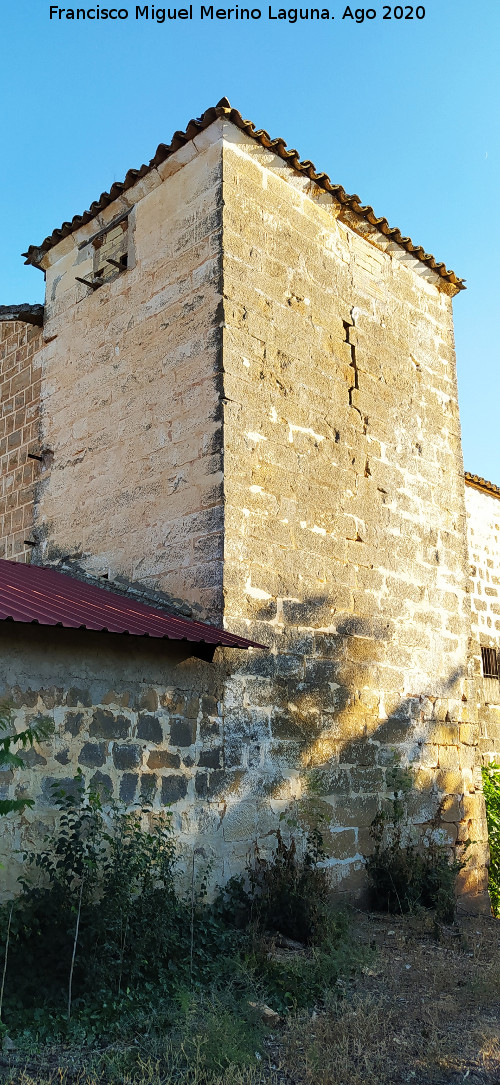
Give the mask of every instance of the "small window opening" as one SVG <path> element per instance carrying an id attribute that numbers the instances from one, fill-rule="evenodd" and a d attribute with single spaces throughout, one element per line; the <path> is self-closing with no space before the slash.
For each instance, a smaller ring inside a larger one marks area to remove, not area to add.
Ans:
<path id="1" fill-rule="evenodd" d="M 481 653 L 483 677 L 499 679 L 498 655 L 497 650 L 493 648 L 481 647 Z"/>
<path id="2" fill-rule="evenodd" d="M 93 260 L 93 274 L 95 285 L 100 285 L 114 278 L 126 269 L 128 257 L 128 219 L 123 219 L 122 221 L 94 240 L 93 245 L 94 249 Z"/>

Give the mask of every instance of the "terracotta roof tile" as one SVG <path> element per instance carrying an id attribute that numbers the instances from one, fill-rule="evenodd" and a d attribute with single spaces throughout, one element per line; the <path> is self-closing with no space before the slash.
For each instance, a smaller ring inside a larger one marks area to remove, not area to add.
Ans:
<path id="1" fill-rule="evenodd" d="M 466 472 L 465 475 L 465 483 L 479 489 L 492 495 L 500 498 L 500 486 L 497 485 L 479 476 Z"/>
<path id="2" fill-rule="evenodd" d="M 309 178 L 319 187 L 330 193 L 343 207 L 364 219 L 392 241 L 413 255 L 458 290 L 465 289 L 464 281 L 420 246 L 415 246 L 409 237 L 404 237 L 398 228 L 392 228 L 384 217 L 378 217 L 370 205 L 362 205 L 358 196 L 347 194 L 341 185 L 333 184 L 325 172 L 317 172 L 311 160 L 301 160 L 297 151 L 289 148 L 281 137 L 271 138 L 266 130 L 256 128 L 252 121 L 243 119 L 238 110 L 232 108 L 227 98 L 222 98 L 217 105 L 206 110 L 200 118 L 191 120 L 184 131 L 175 131 L 170 144 L 160 143 L 153 158 L 138 169 L 129 169 L 123 182 L 114 182 L 109 192 L 103 192 L 97 201 L 93 202 L 89 209 L 53 231 L 39 246 L 32 245 L 24 255 L 27 263 L 37 266 L 44 253 L 77 229 L 90 221 L 146 174 L 162 163 L 172 154 L 219 118 L 225 118 L 253 139 L 282 158 L 290 167 Z"/>

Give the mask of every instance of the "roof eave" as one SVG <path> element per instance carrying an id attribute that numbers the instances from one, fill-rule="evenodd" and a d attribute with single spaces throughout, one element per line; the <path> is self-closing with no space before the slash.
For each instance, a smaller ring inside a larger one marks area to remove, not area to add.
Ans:
<path id="1" fill-rule="evenodd" d="M 105 192 L 81 215 L 77 215 L 47 236 L 40 246 L 31 245 L 24 255 L 25 263 L 43 269 L 44 255 L 62 240 L 80 227 L 84 226 L 149 172 L 158 166 L 217 119 L 222 118 L 228 120 L 265 148 L 276 154 L 293 169 L 309 178 L 314 184 L 328 192 L 347 210 L 362 217 L 385 237 L 414 256 L 443 280 L 449 293 L 454 294 L 466 288 L 465 281 L 419 246 L 414 245 L 410 238 L 403 236 L 398 228 L 392 228 L 384 217 L 378 217 L 370 205 L 362 205 L 358 195 L 348 195 L 341 185 L 333 184 L 326 173 L 316 171 L 314 164 L 309 160 L 300 160 L 298 152 L 294 149 L 288 149 L 285 141 L 280 137 L 272 139 L 265 129 L 257 129 L 251 121 L 243 119 L 239 111 L 231 107 L 229 100 L 224 97 L 217 104 L 204 112 L 200 118 L 191 120 L 184 131 L 175 131 L 170 144 L 160 143 L 153 158 L 138 169 L 129 169 L 123 182 L 114 182 L 109 192 Z"/>

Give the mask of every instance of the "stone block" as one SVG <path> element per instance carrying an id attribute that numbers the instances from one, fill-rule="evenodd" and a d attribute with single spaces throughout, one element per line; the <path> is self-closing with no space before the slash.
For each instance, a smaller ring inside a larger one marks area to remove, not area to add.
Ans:
<path id="1" fill-rule="evenodd" d="M 90 786 L 94 791 L 98 793 L 102 801 L 105 802 L 113 797 L 113 783 L 111 777 L 107 774 L 102 773 L 98 770 L 90 779 Z"/>
<path id="2" fill-rule="evenodd" d="M 143 773 L 140 777 L 140 795 L 141 801 L 150 804 L 154 803 L 158 785 L 158 779 L 156 775 L 152 773 Z"/>
<path id="3" fill-rule="evenodd" d="M 131 804 L 134 801 L 136 793 L 138 781 L 138 776 L 134 773 L 124 773 L 120 781 L 119 790 L 119 796 L 121 801 L 127 805 Z"/>
<path id="4" fill-rule="evenodd" d="M 107 752 L 106 743 L 97 743 L 85 742 L 82 747 L 78 759 L 79 764 L 90 767 L 100 767 L 105 763 Z"/>
<path id="5" fill-rule="evenodd" d="M 85 717 L 83 712 L 66 712 L 64 718 L 64 730 L 68 732 L 75 737 L 78 735 L 83 728 L 85 723 Z"/>
<path id="6" fill-rule="evenodd" d="M 217 747 L 215 748 L 202 750 L 199 755 L 198 762 L 199 767 L 203 767 L 217 769 L 221 767 L 222 747 Z"/>
<path id="7" fill-rule="evenodd" d="M 356 839 L 356 833 L 355 829 L 351 829 L 328 833 L 328 853 L 331 858 L 343 861 L 356 855 L 358 850 Z"/>
<path id="8" fill-rule="evenodd" d="M 442 770 L 457 770 L 461 767 L 460 762 L 459 749 L 455 746 L 439 746 L 439 768 Z"/>
<path id="9" fill-rule="evenodd" d="M 177 802 L 186 797 L 187 791 L 187 780 L 185 776 L 172 774 L 167 776 L 162 777 L 161 784 L 161 801 L 163 805 L 169 805 Z"/>
<path id="10" fill-rule="evenodd" d="M 40 802 L 44 805 L 48 805 L 54 807 L 56 804 L 55 799 L 58 791 L 77 799 L 82 796 L 84 786 L 79 778 L 68 778 L 46 777 L 42 779 L 41 796 Z"/>
<path id="11" fill-rule="evenodd" d="M 147 712 L 155 712 L 158 707 L 158 695 L 156 689 L 148 689 L 141 693 L 138 699 L 138 709 Z"/>
<path id="12" fill-rule="evenodd" d="M 88 708 L 92 707 L 92 698 L 89 690 L 73 687 L 68 690 L 66 697 L 66 703 L 68 707 L 77 707 L 80 705 Z M 49 705 L 47 703 L 46 707 L 53 707 L 53 704 Z"/>
<path id="13" fill-rule="evenodd" d="M 149 769 L 160 769 L 169 768 L 178 769 L 180 766 L 180 758 L 179 754 L 175 754 L 167 750 L 154 750 L 149 753 L 147 763 Z"/>
<path id="14" fill-rule="evenodd" d="M 117 715 L 107 710 L 96 708 L 93 713 L 92 720 L 89 730 L 90 737 L 95 737 L 105 739 L 122 739 L 128 737 L 131 724 L 129 718 L 122 715 Z"/>
<path id="15" fill-rule="evenodd" d="M 163 731 L 160 719 L 156 716 L 141 713 L 138 718 L 137 729 L 137 738 L 160 745 L 163 741 Z"/>
<path id="16" fill-rule="evenodd" d="M 177 718 L 171 720 L 170 729 L 170 741 L 173 746 L 186 747 L 190 746 L 196 741 L 196 724 L 194 720 L 190 719 L 185 719 Z"/>
<path id="17" fill-rule="evenodd" d="M 142 748 L 135 744 L 119 744 L 115 743 L 113 746 L 112 754 L 115 767 L 120 770 L 132 770 L 140 765 L 142 761 Z"/>

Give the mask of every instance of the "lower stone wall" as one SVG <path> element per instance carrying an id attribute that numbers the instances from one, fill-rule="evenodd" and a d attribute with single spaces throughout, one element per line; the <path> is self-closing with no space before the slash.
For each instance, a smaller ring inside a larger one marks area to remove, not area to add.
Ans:
<path id="1" fill-rule="evenodd" d="M 306 824 L 311 814 L 321 817 L 333 885 L 339 895 L 358 895 L 366 886 L 364 859 L 373 846 L 369 825 L 383 802 L 393 794 L 395 767 L 412 777 L 413 786 L 406 805 L 415 840 L 427 836 L 461 856 L 465 841 L 474 841 L 466 850 L 467 865 L 459 877 L 459 892 L 474 896 L 486 894 L 488 846 L 478 749 L 479 730 L 475 700 L 475 676 L 451 676 L 434 695 L 428 691 L 408 696 L 377 692 L 377 644 L 368 636 L 283 629 L 274 625 L 272 651 L 267 655 L 240 655 L 227 679 L 224 693 L 226 754 L 245 776 L 237 817 L 250 827 L 256 797 L 267 793 L 275 807 L 286 810 L 291 804 Z M 253 633 L 265 640 L 265 631 L 253 625 Z"/>
<path id="2" fill-rule="evenodd" d="M 409 803 L 410 818 L 419 831 L 435 828 L 439 810 L 439 837 L 450 849 L 471 837 L 475 841 L 460 889 L 471 894 L 484 893 L 486 850 L 483 803 L 476 764 L 477 725 L 467 722 L 468 706 L 451 697 L 412 697 L 389 706 L 370 689 L 347 688 L 352 656 L 361 653 L 362 638 L 345 634 L 336 637 L 318 633 L 287 654 L 274 643 L 269 653 L 217 650 L 213 664 L 192 658 L 186 644 L 54 628 L 0 623 L 0 695 L 13 703 L 17 728 L 46 715 L 54 721 L 54 736 L 25 754 L 25 769 L 2 774 L 1 797 L 28 795 L 36 800 L 34 809 L 4 819 L 0 861 L 8 862 L 6 888 L 14 891 L 23 851 L 36 849 L 55 813 L 50 788 L 55 781 L 70 786 L 78 767 L 88 782 L 130 805 L 142 798 L 158 809 L 170 806 L 182 866 L 194 861 L 200 872 L 210 863 L 213 883 L 222 883 L 244 866 L 257 847 L 267 853 L 274 845 L 281 812 L 293 816 L 304 827 L 319 817 L 331 868 L 332 885 L 340 894 L 357 895 L 366 886 L 363 857 L 370 849 L 369 827 L 382 799 L 389 794 L 395 757 L 415 772 L 415 788 Z"/>
<path id="3" fill-rule="evenodd" d="M 190 648 L 179 644 L 45 627 L 33 627 L 2 623 L 0 634 L 0 696 L 13 705 L 15 724 L 18 729 L 44 715 L 54 722 L 54 736 L 24 754 L 25 769 L 1 773 L 0 792 L 3 798 L 27 795 L 35 799 L 35 807 L 5 819 L 0 847 L 0 862 L 8 859 L 9 888 L 13 887 L 19 871 L 20 850 L 38 846 L 45 823 L 54 817 L 51 785 L 56 782 L 70 787 L 77 769 L 81 769 L 86 781 L 130 805 L 142 798 L 157 808 L 170 803 L 181 852 L 194 844 L 198 833 L 207 837 L 206 858 L 216 858 L 210 835 L 209 801 L 223 774 L 222 725 L 216 686 L 216 670 L 211 664 L 187 657 Z M 221 855 L 213 873 L 220 881 L 226 874 Z"/>

